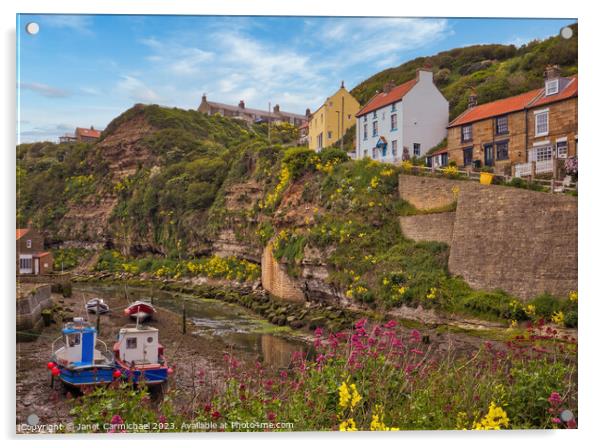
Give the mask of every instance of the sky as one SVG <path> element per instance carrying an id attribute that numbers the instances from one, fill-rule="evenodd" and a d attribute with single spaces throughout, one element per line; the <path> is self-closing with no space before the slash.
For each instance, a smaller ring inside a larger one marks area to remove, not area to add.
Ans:
<path id="1" fill-rule="evenodd" d="M 210 101 L 237 104 L 242 99 L 248 107 L 267 109 L 268 103 L 280 105 L 281 110 L 300 113 L 318 108 L 328 96 L 338 89 L 343 79 L 348 90 L 375 73 L 421 56 L 429 56 L 444 50 L 476 44 L 495 43 L 520 45 L 557 34 L 563 26 L 575 23 L 575 19 L 376 18 L 187 16 L 51 15 L 17 15 L 17 68 L 18 142 L 47 140 L 56 141 L 60 135 L 73 132 L 77 126 L 102 129 L 114 118 L 137 102 L 196 110 L 204 92 Z M 31 22 L 39 23 L 39 32 L 33 36 L 25 32 L 25 25 Z"/>

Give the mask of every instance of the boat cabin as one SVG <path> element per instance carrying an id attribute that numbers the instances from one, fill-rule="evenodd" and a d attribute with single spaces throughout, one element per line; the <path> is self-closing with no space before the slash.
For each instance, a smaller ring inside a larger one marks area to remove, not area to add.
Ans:
<path id="1" fill-rule="evenodd" d="M 58 349 L 55 353 L 60 364 L 67 365 L 73 364 L 79 366 L 92 365 L 96 359 L 95 352 L 96 338 L 97 334 L 96 329 L 82 318 L 75 318 L 73 322 L 66 324 L 62 331 L 62 338 L 63 346 Z"/>
<path id="2" fill-rule="evenodd" d="M 159 343 L 158 337 L 159 335 L 158 329 L 148 326 L 141 325 L 137 326 L 129 326 L 120 329 L 118 339 L 119 359 L 127 363 L 144 364 L 155 364 L 160 362 L 161 353 L 163 348 Z"/>

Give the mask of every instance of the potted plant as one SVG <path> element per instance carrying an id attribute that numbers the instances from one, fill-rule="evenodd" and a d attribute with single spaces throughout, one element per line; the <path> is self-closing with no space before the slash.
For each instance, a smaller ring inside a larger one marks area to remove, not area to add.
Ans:
<path id="1" fill-rule="evenodd" d="M 480 183 L 484 185 L 490 185 L 492 182 L 494 177 L 493 170 L 491 167 L 487 166 L 483 166 L 481 169 L 480 176 Z"/>

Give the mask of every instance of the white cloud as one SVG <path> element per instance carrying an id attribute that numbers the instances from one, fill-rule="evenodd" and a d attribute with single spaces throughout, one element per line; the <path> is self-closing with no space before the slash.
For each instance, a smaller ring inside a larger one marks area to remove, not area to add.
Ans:
<path id="1" fill-rule="evenodd" d="M 64 28 L 76 31 L 82 34 L 86 34 L 90 35 L 94 33 L 92 32 L 93 25 L 92 16 L 80 15 L 57 15 L 49 14 L 47 15 L 43 15 L 40 21 L 40 31 L 43 32 L 43 27 L 48 26 L 54 28 Z"/>
<path id="2" fill-rule="evenodd" d="M 62 98 L 70 96 L 70 93 L 66 90 L 51 86 L 46 84 L 34 82 L 22 82 L 18 84 L 20 88 L 23 89 L 35 92 L 43 96 L 51 98 Z"/>
<path id="3" fill-rule="evenodd" d="M 145 103 L 153 103 L 158 101 L 160 97 L 156 92 L 139 79 L 133 76 L 124 75 L 117 85 L 117 89 L 133 100 Z"/>
<path id="4" fill-rule="evenodd" d="M 153 53 L 145 58 L 149 61 L 155 63 L 160 70 L 169 72 L 177 76 L 195 76 L 200 74 L 205 64 L 213 59 L 214 53 L 196 47 L 184 46 L 176 42 L 163 42 L 153 38 L 141 39 L 141 43 L 152 49 Z"/>

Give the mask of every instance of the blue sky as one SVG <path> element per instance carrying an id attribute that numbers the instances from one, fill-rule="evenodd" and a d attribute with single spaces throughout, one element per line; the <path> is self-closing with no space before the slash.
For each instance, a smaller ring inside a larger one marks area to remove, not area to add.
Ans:
<path id="1" fill-rule="evenodd" d="M 102 129 L 115 117 L 135 103 L 152 103 L 189 109 L 198 107 L 202 93 L 207 93 L 209 100 L 236 104 L 243 98 L 248 107 L 267 108 L 268 102 L 280 104 L 282 110 L 303 113 L 308 106 L 313 110 L 345 80 L 348 89 L 380 70 L 395 66 L 419 56 L 428 56 L 446 49 L 484 43 L 522 44 L 557 34 L 561 27 L 577 21 L 573 19 L 498 19 L 277 17 L 20 15 L 17 19 L 19 124 L 21 142 L 55 139 L 78 126 L 92 126 Z M 39 34 L 32 36 L 24 32 L 25 24 L 33 21 L 40 25 Z"/>

